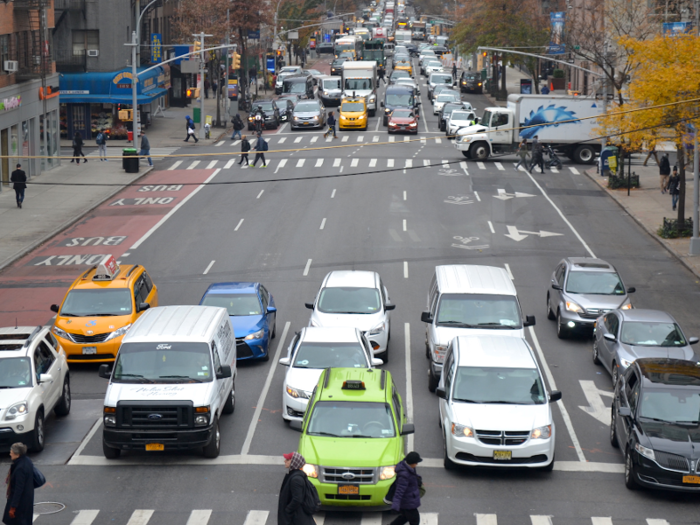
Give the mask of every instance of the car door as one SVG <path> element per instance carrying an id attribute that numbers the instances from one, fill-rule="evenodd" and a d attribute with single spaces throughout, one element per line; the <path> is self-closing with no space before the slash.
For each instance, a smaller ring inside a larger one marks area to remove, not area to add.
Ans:
<path id="1" fill-rule="evenodd" d="M 60 373 L 55 354 L 51 351 L 43 339 L 38 342 L 34 352 L 34 358 L 36 370 L 36 379 L 42 392 L 42 396 L 46 409 L 46 413 L 54 407 L 58 399 L 62 386 L 60 382 Z M 44 383 L 39 382 L 41 374 L 48 374 L 52 376 L 52 380 Z"/>
<path id="2" fill-rule="evenodd" d="M 629 407 L 632 413 L 632 416 L 622 416 L 618 413 L 616 416 L 616 421 L 618 437 L 622 449 L 628 441 L 632 430 L 632 422 L 636 412 L 638 393 L 638 386 L 639 379 L 636 372 L 632 366 L 625 373 L 621 382 L 616 388 L 619 392 L 618 397 L 618 407 Z"/>
<path id="3" fill-rule="evenodd" d="M 45 342 L 57 361 L 57 372 L 59 372 L 60 378 L 60 383 L 62 386 L 63 380 L 68 372 L 68 367 L 66 355 L 57 340 L 51 332 L 47 332 L 45 336 Z M 63 394 L 61 389 L 61 391 L 59 395 Z"/>
<path id="4" fill-rule="evenodd" d="M 563 288 L 566 265 L 562 261 L 553 272 L 551 282 L 552 286 L 558 286 Z M 558 290 L 552 287 L 550 290 L 550 307 L 553 313 L 556 315 L 557 310 L 560 306 L 561 300 L 561 290 Z"/>
<path id="5" fill-rule="evenodd" d="M 146 303 L 147 301 L 152 308 L 158 306 L 158 293 L 157 288 L 148 274 L 145 269 L 141 277 L 144 281 L 146 288 L 147 292 L 147 296 Z"/>
<path id="6" fill-rule="evenodd" d="M 217 375 L 221 373 L 222 370 L 219 352 L 216 341 L 213 338 L 210 343 L 211 353 L 213 364 L 213 369 L 212 378 L 216 383 L 219 410 L 226 404 L 228 392 L 226 386 L 226 379 L 217 379 Z"/>
<path id="7" fill-rule="evenodd" d="M 429 311 L 430 315 L 433 320 L 431 323 L 426 323 L 426 340 L 428 344 L 429 348 L 428 352 L 433 348 L 436 343 L 436 320 L 438 304 L 440 295 L 436 287 L 429 302 Z M 428 354 L 428 359 L 431 356 Z"/>
<path id="8" fill-rule="evenodd" d="M 273 297 L 266 288 L 262 285 L 260 285 L 260 293 L 262 301 L 263 301 L 264 315 L 266 315 L 267 323 L 267 329 L 269 330 L 270 336 L 274 331 L 276 324 L 276 312 L 267 312 L 267 307 L 275 307 Z"/>
<path id="9" fill-rule="evenodd" d="M 619 344 L 617 339 L 619 336 L 620 320 L 616 313 L 610 311 L 605 317 L 605 323 L 606 331 L 616 337 L 616 341 L 611 341 L 603 337 L 598 347 L 601 348 L 601 344 L 606 357 L 605 358 L 608 369 L 612 375 L 613 362 L 619 362 L 618 352 L 617 352 Z"/>
<path id="10" fill-rule="evenodd" d="M 445 399 L 439 398 L 439 409 L 442 425 L 446 433 L 450 421 L 454 421 L 453 412 L 450 400 L 451 400 L 451 391 L 455 369 L 455 361 L 452 343 L 449 344 L 447 352 L 447 356 L 440 381 L 445 391 Z"/>

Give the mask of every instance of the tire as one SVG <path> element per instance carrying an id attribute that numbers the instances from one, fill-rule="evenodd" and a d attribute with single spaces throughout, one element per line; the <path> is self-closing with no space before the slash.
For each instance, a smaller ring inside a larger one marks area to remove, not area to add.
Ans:
<path id="1" fill-rule="evenodd" d="M 547 319 L 551 320 L 555 320 L 556 316 L 554 314 L 551 309 L 550 300 L 550 296 L 548 292 L 547 297 L 547 304 L 546 308 L 547 312 Z"/>
<path id="2" fill-rule="evenodd" d="M 616 425 L 615 408 L 614 403 L 611 410 L 611 419 L 609 437 L 610 442 L 611 446 L 615 448 L 619 448 L 619 443 L 618 438 L 616 432 Z"/>
<path id="3" fill-rule="evenodd" d="M 611 377 L 613 389 L 615 389 L 616 384 L 619 379 L 619 369 L 616 363 L 613 361 L 611 369 L 612 369 Z"/>
<path id="4" fill-rule="evenodd" d="M 569 332 L 568 328 L 562 324 L 562 321 L 561 316 L 559 311 L 558 310 L 556 319 L 557 327 L 557 335 L 559 339 L 564 339 L 568 338 Z"/>
<path id="5" fill-rule="evenodd" d="M 69 377 L 67 374 L 64 380 L 62 395 L 58 403 L 54 408 L 55 415 L 60 417 L 68 415 L 70 411 L 71 407 L 71 397 L 70 382 Z"/>
<path id="6" fill-rule="evenodd" d="M 458 465 L 455 463 L 448 457 L 446 443 L 446 437 L 443 440 L 443 465 L 445 470 L 452 471 L 457 470 Z"/>
<path id="7" fill-rule="evenodd" d="M 437 387 L 439 382 L 439 378 L 437 378 L 433 375 L 432 371 L 429 371 L 429 377 L 428 388 L 431 393 L 434 393 Z"/>
<path id="8" fill-rule="evenodd" d="M 555 458 L 553 455 L 552 461 L 547 465 L 538 469 L 541 472 L 552 472 L 554 467 L 555 459 Z"/>
<path id="9" fill-rule="evenodd" d="M 115 459 L 119 458 L 121 454 L 121 450 L 107 446 L 103 438 L 103 453 L 106 459 Z"/>
<path id="10" fill-rule="evenodd" d="M 628 448 L 625 455 L 625 468 L 624 472 L 625 480 L 625 485 L 627 489 L 632 490 L 637 490 L 639 486 L 635 478 L 634 466 L 632 462 L 632 456 L 629 447 Z"/>
<path id="11" fill-rule="evenodd" d="M 228 396 L 225 404 L 222 410 L 222 414 L 233 414 L 235 410 L 235 381 L 231 391 Z"/>
<path id="12" fill-rule="evenodd" d="M 382 123 L 384 127 L 387 127 L 388 125 L 388 120 L 385 116 Z"/>
<path id="13" fill-rule="evenodd" d="M 37 412 L 36 418 L 35 416 L 34 430 L 31 434 L 29 449 L 35 452 L 39 452 L 43 450 L 45 445 L 45 436 L 44 415 L 43 408 Z"/>
<path id="14" fill-rule="evenodd" d="M 594 337 L 593 346 L 593 350 L 592 355 L 593 363 L 597 365 L 601 365 L 600 357 L 599 356 L 598 343 L 597 338 Z"/>
<path id="15" fill-rule="evenodd" d="M 382 359 L 384 364 L 387 364 L 389 360 L 389 343 L 387 340 L 387 346 L 384 352 L 376 357 L 380 359 Z"/>
<path id="16" fill-rule="evenodd" d="M 271 338 L 273 338 L 273 340 L 276 336 L 276 320 L 275 318 L 275 323 L 272 333 Z"/>
<path id="17" fill-rule="evenodd" d="M 468 159 L 471 159 L 469 151 L 462 151 L 463 156 Z"/>
<path id="18" fill-rule="evenodd" d="M 376 113 L 376 109 L 374 110 L 370 110 L 369 112 L 369 116 L 371 117 L 375 117 Z"/>
<path id="19" fill-rule="evenodd" d="M 472 159 L 480 160 L 484 160 L 488 158 L 489 154 L 489 150 L 487 144 L 484 142 L 477 142 L 471 146 L 469 152 Z"/>
<path id="20" fill-rule="evenodd" d="M 218 417 L 214 424 L 214 432 L 210 441 L 207 445 L 203 447 L 203 453 L 204 457 L 213 459 L 219 456 L 220 452 L 220 431 Z"/>
<path id="21" fill-rule="evenodd" d="M 573 159 L 576 163 L 583 164 L 593 164 L 595 160 L 595 150 L 592 146 L 588 145 L 581 145 L 576 148 L 573 154 Z"/>

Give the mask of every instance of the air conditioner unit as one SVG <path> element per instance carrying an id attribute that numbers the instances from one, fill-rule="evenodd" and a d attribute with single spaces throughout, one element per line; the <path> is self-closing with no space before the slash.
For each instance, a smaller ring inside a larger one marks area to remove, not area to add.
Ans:
<path id="1" fill-rule="evenodd" d="M 92 57 L 98 57 L 99 55 L 99 50 L 87 50 L 87 56 Z"/>
<path id="2" fill-rule="evenodd" d="M 17 72 L 18 70 L 18 61 L 4 61 L 3 68 L 6 72 Z"/>

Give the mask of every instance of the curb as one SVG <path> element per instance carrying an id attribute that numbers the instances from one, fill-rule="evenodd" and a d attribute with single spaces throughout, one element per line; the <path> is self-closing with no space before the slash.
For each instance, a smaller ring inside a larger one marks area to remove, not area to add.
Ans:
<path id="1" fill-rule="evenodd" d="M 624 206 L 622 202 L 618 199 L 608 190 L 597 182 L 595 173 L 592 174 L 588 172 L 596 168 L 590 168 L 582 172 L 605 192 L 611 199 L 619 205 L 622 210 L 626 212 L 628 216 L 632 218 L 634 222 L 638 225 L 650 236 L 656 241 L 683 265 L 688 270 L 700 280 L 700 272 L 689 265 L 683 258 L 683 256 L 678 253 L 653 231 L 644 224 Z"/>
<path id="2" fill-rule="evenodd" d="M 86 215 L 94 210 L 129 185 L 143 178 L 155 168 L 150 165 L 146 170 L 137 177 L 122 186 L 118 187 L 113 191 L 108 194 L 86 210 L 79 212 L 79 215 L 69 219 L 39 239 L 26 246 L 0 263 L 0 272 L 9 266 L 35 249 L 47 242 L 52 238 L 60 233 L 80 220 Z"/>

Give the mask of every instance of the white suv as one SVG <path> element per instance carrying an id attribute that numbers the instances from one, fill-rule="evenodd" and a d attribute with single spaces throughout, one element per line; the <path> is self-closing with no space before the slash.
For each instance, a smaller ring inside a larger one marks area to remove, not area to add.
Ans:
<path id="1" fill-rule="evenodd" d="M 382 359 L 385 364 L 388 360 L 388 344 L 390 336 L 390 311 L 396 307 L 390 301 L 387 290 L 378 273 L 369 271 L 334 271 L 327 274 L 313 303 L 305 303 L 306 307 L 313 310 L 308 326 L 319 327 L 348 326 L 357 328 L 363 332 L 369 341 L 375 357 Z"/>
<path id="2" fill-rule="evenodd" d="M 0 446 L 8 446 L 15 442 L 24 442 L 31 450 L 41 451 L 45 444 L 44 420 L 50 411 L 54 409 L 56 416 L 65 416 L 70 412 L 71 400 L 69 372 L 65 352 L 47 327 L 33 327 L 22 326 L 0 328 L 0 408 Z"/>
<path id="3" fill-rule="evenodd" d="M 561 392 L 553 391 L 548 394 L 532 351 L 524 339 L 499 335 L 487 336 L 457 336 L 448 346 L 444 369 L 436 392 L 439 399 L 440 424 L 443 430 L 444 448 L 444 467 L 449 470 L 458 465 L 500 467 L 525 467 L 549 471 L 553 469 L 555 446 L 555 429 L 550 405 L 561 398 Z"/>

